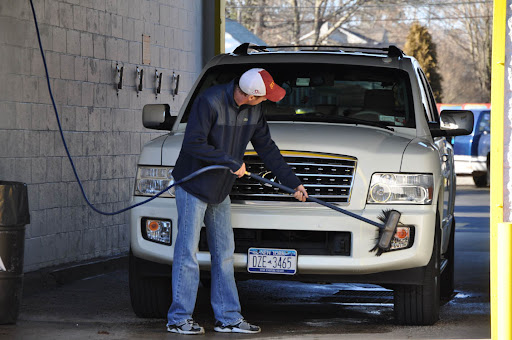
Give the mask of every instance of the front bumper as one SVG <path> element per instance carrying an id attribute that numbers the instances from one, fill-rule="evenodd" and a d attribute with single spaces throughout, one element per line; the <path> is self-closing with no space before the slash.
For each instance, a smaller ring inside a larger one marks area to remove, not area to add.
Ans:
<path id="1" fill-rule="evenodd" d="M 378 231 L 374 226 L 313 203 L 281 204 L 272 205 L 232 204 L 232 228 L 328 231 L 345 231 L 351 233 L 351 252 L 349 256 L 318 255 L 298 255 L 297 272 L 306 275 L 314 274 L 323 275 L 353 275 L 368 274 L 422 267 L 427 264 L 431 256 L 435 229 L 436 205 L 421 206 L 401 205 L 392 206 L 367 205 L 364 211 L 351 211 L 376 221 L 383 208 L 394 208 L 402 213 L 400 221 L 404 224 L 415 226 L 414 244 L 411 248 L 388 252 L 378 256 L 369 250 L 377 243 Z M 174 199 L 157 198 L 149 205 L 143 205 L 131 210 L 131 249 L 136 257 L 159 263 L 172 264 L 174 246 L 158 244 L 142 238 L 140 225 L 142 217 L 148 217 L 168 219 L 172 220 L 172 245 L 175 241 L 177 230 L 177 211 Z M 245 272 L 247 265 L 247 254 L 235 253 L 234 258 L 235 271 Z M 198 252 L 197 257 L 201 270 L 210 269 L 210 254 L 206 252 Z M 137 203 L 145 199 L 142 197 L 134 197 L 131 203 Z"/>

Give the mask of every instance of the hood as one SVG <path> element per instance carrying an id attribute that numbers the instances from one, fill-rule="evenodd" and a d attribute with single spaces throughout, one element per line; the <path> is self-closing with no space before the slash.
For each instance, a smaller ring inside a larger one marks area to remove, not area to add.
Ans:
<path id="1" fill-rule="evenodd" d="M 357 168 L 367 171 L 399 171 L 402 157 L 405 149 L 412 139 L 410 136 L 400 135 L 393 131 L 373 127 L 358 125 L 325 124 L 311 123 L 276 123 L 269 123 L 273 139 L 281 150 L 305 151 L 349 156 L 357 158 L 358 163 Z"/>
<path id="2" fill-rule="evenodd" d="M 316 152 L 355 157 L 358 161 L 358 169 L 364 168 L 368 171 L 399 171 L 403 154 L 406 147 L 413 138 L 403 135 L 398 135 L 394 132 L 378 128 L 362 126 L 309 123 L 269 122 L 271 135 L 280 150 Z M 177 133 L 167 137 L 164 142 L 160 142 L 163 147 L 162 154 L 162 165 L 174 165 L 180 151 L 184 133 Z M 246 149 L 251 150 L 254 149 L 250 143 Z"/>

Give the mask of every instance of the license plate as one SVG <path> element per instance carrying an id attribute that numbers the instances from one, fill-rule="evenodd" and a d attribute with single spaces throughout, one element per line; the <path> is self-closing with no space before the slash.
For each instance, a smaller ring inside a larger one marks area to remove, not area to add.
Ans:
<path id="1" fill-rule="evenodd" d="M 248 253 L 248 263 L 247 268 L 249 272 L 254 273 L 283 274 L 292 275 L 296 273 L 297 261 L 297 251 L 289 249 L 278 249 L 256 248 L 249 248 Z"/>

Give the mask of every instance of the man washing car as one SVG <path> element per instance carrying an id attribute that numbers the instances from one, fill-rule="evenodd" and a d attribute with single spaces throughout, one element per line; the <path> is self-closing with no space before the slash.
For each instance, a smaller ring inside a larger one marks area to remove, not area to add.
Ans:
<path id="1" fill-rule="evenodd" d="M 230 333 L 257 333 L 261 331 L 260 327 L 247 323 L 242 316 L 233 269 L 234 239 L 231 220 L 229 193 L 236 177 L 242 177 L 246 170 L 243 157 L 249 141 L 268 167 L 284 185 L 295 189 L 294 198 L 304 202 L 308 196 L 307 191 L 284 160 L 270 135 L 270 131 L 264 116 L 261 103 L 266 100 L 277 102 L 285 96 L 285 90 L 276 84 L 268 72 L 260 68 L 254 68 L 245 72 L 238 80 L 209 88 L 194 101 L 188 122 L 181 151 L 173 171 L 173 177 L 178 180 L 208 165 L 224 165 L 232 169 L 209 171 L 176 187 L 176 202 L 178 210 L 178 233 L 175 246 L 172 277 L 173 301 L 168 313 L 167 331 L 181 334 L 203 334 L 205 329 L 192 320 L 199 281 L 199 268 L 196 256 L 201 227 L 205 224 L 211 258 L 211 301 L 216 321 L 214 331 Z"/>

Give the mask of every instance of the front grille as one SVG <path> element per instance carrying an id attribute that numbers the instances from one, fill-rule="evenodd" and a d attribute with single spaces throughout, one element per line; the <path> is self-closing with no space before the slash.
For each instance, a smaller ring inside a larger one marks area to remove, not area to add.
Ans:
<path id="1" fill-rule="evenodd" d="M 254 247 L 260 248 L 281 249 L 296 249 L 299 255 L 327 255 L 350 256 L 351 250 L 351 232 L 317 231 L 281 230 L 265 229 L 245 229 L 233 228 L 235 243 L 235 253 L 243 253 L 247 254 L 249 248 Z M 208 244 L 205 228 L 201 228 L 199 251 L 208 251 Z"/>
<path id="2" fill-rule="evenodd" d="M 349 203 L 354 174 L 356 169 L 357 160 L 352 157 L 305 153 L 298 156 L 294 153 L 283 151 L 282 153 L 285 160 L 291 167 L 297 176 L 301 181 L 307 190 L 309 195 L 328 202 Z M 230 195 L 232 200 L 290 201 L 294 201 L 293 197 L 277 188 L 272 187 L 261 183 L 249 177 L 245 176 L 236 180 Z M 248 171 L 268 179 L 277 181 L 275 175 L 268 171 L 259 157 L 255 153 L 250 153 L 243 157 Z"/>

